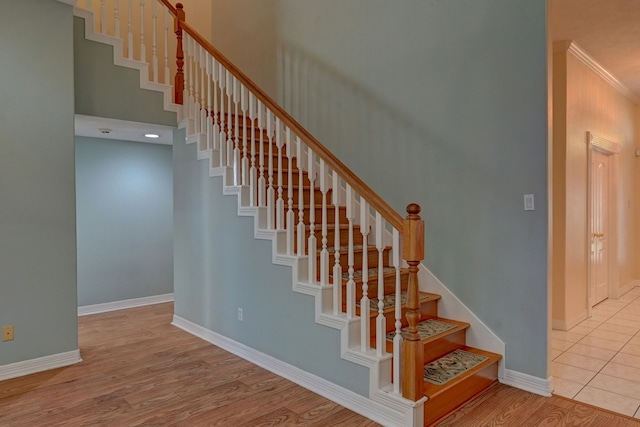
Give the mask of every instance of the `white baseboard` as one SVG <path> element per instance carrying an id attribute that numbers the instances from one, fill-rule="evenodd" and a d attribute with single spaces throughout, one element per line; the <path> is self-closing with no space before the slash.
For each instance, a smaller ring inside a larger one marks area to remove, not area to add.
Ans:
<path id="1" fill-rule="evenodd" d="M 277 375 L 287 379 L 301 386 L 362 415 L 386 426 L 399 426 L 405 424 L 406 415 L 392 410 L 387 407 L 374 401 L 294 366 L 279 360 L 187 320 L 174 315 L 172 324 L 181 329 L 210 343 L 234 354 Z"/>
<path id="2" fill-rule="evenodd" d="M 74 350 L 68 352 L 22 361 L 0 366 L 0 381 L 32 374 L 57 368 L 68 366 L 82 361 L 79 350 Z"/>
<path id="3" fill-rule="evenodd" d="M 588 318 L 588 315 L 587 311 L 584 311 L 570 319 L 563 320 L 557 319 L 552 319 L 552 329 L 556 330 L 567 331 L 580 323 Z"/>
<path id="4" fill-rule="evenodd" d="M 507 369 L 506 368 L 504 377 L 500 378 L 500 382 L 507 385 L 546 397 L 550 397 L 553 390 L 553 381 L 552 377 L 545 379 L 536 377 L 523 373 Z"/>
<path id="5" fill-rule="evenodd" d="M 159 295 L 125 300 L 99 304 L 78 307 L 78 316 L 82 316 L 106 312 L 144 306 L 174 301 L 174 294 L 172 293 Z"/>

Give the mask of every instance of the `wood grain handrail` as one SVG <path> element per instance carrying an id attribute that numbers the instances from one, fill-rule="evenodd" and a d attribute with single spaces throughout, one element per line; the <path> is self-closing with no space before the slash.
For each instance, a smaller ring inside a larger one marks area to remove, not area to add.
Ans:
<path id="1" fill-rule="evenodd" d="M 334 155 L 278 104 L 225 56 L 185 21 L 179 21 L 180 27 L 205 49 L 268 108 L 297 136 L 333 170 L 343 179 L 396 229 L 402 232 L 403 228 L 403 217 L 388 204 Z M 170 11 L 176 17 L 177 12 L 176 8 L 171 7 Z M 167 0 L 160 0 L 165 5 L 169 4 Z"/>

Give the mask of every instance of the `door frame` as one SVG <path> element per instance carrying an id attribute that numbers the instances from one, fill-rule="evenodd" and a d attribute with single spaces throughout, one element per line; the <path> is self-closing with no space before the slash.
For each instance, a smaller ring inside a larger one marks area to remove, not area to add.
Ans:
<path id="1" fill-rule="evenodd" d="M 618 165 L 620 149 L 619 144 L 596 135 L 588 130 L 587 135 L 588 154 L 587 159 L 587 212 L 585 250 L 587 258 L 587 315 L 591 318 L 595 295 L 595 283 L 591 261 L 592 227 L 592 200 L 593 178 L 591 167 L 593 151 L 599 151 L 610 157 L 609 179 L 608 222 L 608 254 L 607 258 L 608 270 L 608 292 L 609 298 L 615 299 L 619 298 L 617 255 L 618 227 L 617 215 Z"/>

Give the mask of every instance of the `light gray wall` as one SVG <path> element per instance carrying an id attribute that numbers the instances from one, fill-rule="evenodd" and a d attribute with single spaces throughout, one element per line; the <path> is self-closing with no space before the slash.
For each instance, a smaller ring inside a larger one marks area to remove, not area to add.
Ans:
<path id="1" fill-rule="evenodd" d="M 76 350 L 78 346 L 77 334 L 75 193 L 74 172 L 73 36 L 72 7 L 53 0 L 25 0 L 5 5 L 0 16 L 0 142 L 0 325 L 15 325 L 15 341 L 0 342 L 0 365 Z"/>
<path id="2" fill-rule="evenodd" d="M 410 201 L 421 204 L 426 225 L 426 266 L 505 342 L 507 368 L 545 379 L 547 370 L 547 96 L 546 5 L 544 0 L 460 0 L 440 1 L 406 0 L 397 3 L 384 0 L 265 0 L 263 15 L 273 20 L 242 32 L 243 38 L 223 36 L 234 31 L 229 15 L 243 16 L 247 0 L 232 3 L 214 0 L 214 43 L 257 81 L 267 81 L 265 88 L 279 87 L 270 94 L 283 102 L 289 111 L 401 214 Z M 255 40 L 274 40 L 267 50 L 281 52 L 281 58 L 259 64 L 247 60 Z M 523 194 L 535 194 L 536 211 L 523 212 Z M 215 14 L 218 8 L 225 9 L 224 21 Z M 268 81 L 275 68 L 279 81 Z M 243 55 L 237 55 L 238 43 L 242 43 Z"/>
<path id="3" fill-rule="evenodd" d="M 253 239 L 253 217 L 237 217 L 237 197 L 222 195 L 222 178 L 209 178 L 207 161 L 196 161 L 196 144 L 185 145 L 183 129 L 174 133 L 174 267 L 175 313 L 183 318 L 361 394 L 368 395 L 368 369 L 340 359 L 340 331 L 315 324 L 314 298 L 292 292 L 292 275 L 290 267 L 272 265 L 271 241 Z M 244 322 L 237 321 L 237 310 L 243 308 Z"/>
<path id="4" fill-rule="evenodd" d="M 114 65 L 113 60 L 113 47 L 84 39 L 84 19 L 74 16 L 74 50 L 75 88 L 75 110 L 77 114 L 172 126 L 176 126 L 176 114 L 163 110 L 163 93 L 140 88 L 140 75 L 138 70 Z"/>
<path id="5" fill-rule="evenodd" d="M 164 294 L 173 292 L 173 209 L 172 146 L 82 137 L 76 137 L 76 173 L 77 191 L 76 198 L 78 265 L 78 305 L 83 306 Z"/>

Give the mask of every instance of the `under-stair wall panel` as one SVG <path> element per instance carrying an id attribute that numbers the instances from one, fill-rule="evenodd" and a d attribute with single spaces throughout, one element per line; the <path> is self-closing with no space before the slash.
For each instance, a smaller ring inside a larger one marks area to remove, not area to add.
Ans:
<path id="1" fill-rule="evenodd" d="M 507 368 L 545 379 L 547 375 L 547 119 L 547 61 L 545 1 L 513 1 L 404 2 L 400 4 L 377 0 L 325 1 L 289 0 L 268 3 L 274 8 L 263 13 L 273 21 L 248 33 L 258 38 L 263 30 L 277 37 L 278 58 L 277 95 L 287 110 L 399 213 L 412 200 L 422 205 L 426 226 L 426 253 L 424 264 L 474 313 L 507 344 Z M 231 20 L 245 15 L 242 5 L 215 0 L 213 8 L 225 8 L 225 20 L 214 17 L 214 28 L 227 29 Z M 234 38 L 219 41 L 223 53 L 233 57 L 235 49 L 252 52 L 252 44 Z M 523 194 L 535 195 L 535 212 L 523 212 Z M 239 58 L 238 66 L 259 73 L 259 68 Z M 255 79 L 270 79 L 269 75 L 256 75 Z"/>
<path id="2" fill-rule="evenodd" d="M 364 396 L 369 396 L 369 369 L 340 359 L 340 331 L 315 324 L 314 298 L 292 291 L 292 268 L 273 264 L 271 241 L 254 239 L 253 218 L 237 217 L 238 203 L 236 197 L 223 196 L 222 177 L 210 178 L 207 162 L 196 160 L 196 144 L 184 145 L 184 130 L 178 130 L 174 139 L 174 243 L 174 282 L 176 315 L 318 376 Z M 242 321 L 238 320 L 238 308 L 242 309 Z"/>

